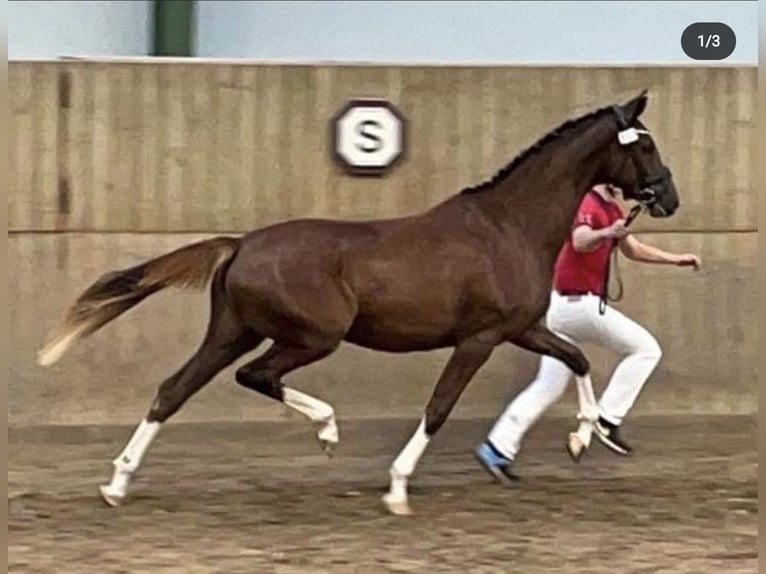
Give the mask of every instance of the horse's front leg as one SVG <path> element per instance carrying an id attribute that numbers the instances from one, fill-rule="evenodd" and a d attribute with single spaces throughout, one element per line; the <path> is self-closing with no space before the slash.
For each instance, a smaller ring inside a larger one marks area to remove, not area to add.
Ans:
<path id="1" fill-rule="evenodd" d="M 593 389 L 590 374 L 590 364 L 582 351 L 577 347 L 554 333 L 541 323 L 537 323 L 509 341 L 522 348 L 535 352 L 553 357 L 565 363 L 575 374 L 579 404 L 578 418 L 580 422 L 577 430 L 568 434 L 567 449 L 572 459 L 577 462 L 590 444 L 594 425 L 598 417 L 598 408 Z"/>
<path id="2" fill-rule="evenodd" d="M 443 424 L 463 391 L 479 368 L 487 361 L 500 338 L 489 332 L 485 332 L 460 342 L 455 349 L 440 377 L 426 408 L 425 414 L 415 432 L 407 444 L 394 461 L 390 469 L 391 482 L 389 492 L 383 496 L 383 503 L 390 512 L 397 515 L 407 515 L 412 514 L 408 499 L 407 483 L 430 440 Z"/>

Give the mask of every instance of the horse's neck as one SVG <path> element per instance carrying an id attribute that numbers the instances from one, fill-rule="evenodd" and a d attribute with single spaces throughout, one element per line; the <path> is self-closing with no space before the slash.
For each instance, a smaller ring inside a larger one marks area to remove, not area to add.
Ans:
<path id="1" fill-rule="evenodd" d="M 601 162 L 601 157 L 612 131 L 606 122 L 600 121 L 582 128 L 580 134 L 549 145 L 538 154 L 528 159 L 492 192 L 491 209 L 496 209 L 498 215 L 515 227 L 521 227 L 527 236 L 542 248 L 552 252 L 554 259 L 565 240 L 579 205 L 585 192 L 593 183 Z"/>

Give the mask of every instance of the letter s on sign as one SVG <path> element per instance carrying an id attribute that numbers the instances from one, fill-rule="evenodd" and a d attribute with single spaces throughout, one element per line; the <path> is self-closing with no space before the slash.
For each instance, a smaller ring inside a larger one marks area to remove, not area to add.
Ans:
<path id="1" fill-rule="evenodd" d="M 357 125 L 356 129 L 357 133 L 365 139 L 361 142 L 357 142 L 356 145 L 357 149 L 367 153 L 374 153 L 381 149 L 383 142 L 382 138 L 377 135 L 375 131 L 382 131 L 383 127 L 380 123 L 374 120 L 364 120 Z"/>

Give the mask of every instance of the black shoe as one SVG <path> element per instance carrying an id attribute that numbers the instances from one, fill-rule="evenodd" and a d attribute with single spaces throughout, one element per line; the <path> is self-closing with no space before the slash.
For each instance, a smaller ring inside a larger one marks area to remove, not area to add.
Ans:
<path id="1" fill-rule="evenodd" d="M 620 434 L 619 426 L 609 422 L 600 416 L 594 427 L 598 438 L 606 447 L 616 453 L 624 456 L 628 456 L 632 454 L 633 448 L 624 441 Z"/>

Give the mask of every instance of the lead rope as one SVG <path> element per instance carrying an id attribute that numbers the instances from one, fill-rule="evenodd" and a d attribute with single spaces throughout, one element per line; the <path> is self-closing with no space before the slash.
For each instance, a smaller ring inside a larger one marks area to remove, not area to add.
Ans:
<path id="1" fill-rule="evenodd" d="M 602 315 L 605 313 L 608 301 L 616 302 L 622 299 L 624 292 L 623 284 L 618 265 L 618 255 L 616 247 L 617 242 L 613 242 L 610 252 L 604 277 L 602 292 L 599 303 L 599 314 Z M 613 265 L 618 286 L 618 295 L 615 297 L 610 297 L 609 294 L 610 272 Z M 636 205 L 630 211 L 625 223 L 626 229 L 632 223 L 642 210 L 642 205 Z"/>

